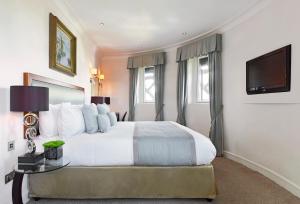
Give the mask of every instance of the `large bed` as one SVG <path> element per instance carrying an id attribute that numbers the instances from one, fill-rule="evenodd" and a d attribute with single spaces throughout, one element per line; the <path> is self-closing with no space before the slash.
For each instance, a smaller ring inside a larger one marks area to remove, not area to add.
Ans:
<path id="1" fill-rule="evenodd" d="M 138 122 L 120 122 L 107 133 L 101 133 L 89 134 L 85 133 L 70 137 L 64 137 L 63 139 L 66 143 L 64 146 L 64 157 L 71 161 L 70 165 L 60 170 L 43 174 L 29 175 L 29 197 L 50 198 L 81 199 L 114 198 L 203 198 L 214 199 L 216 196 L 216 190 L 214 172 L 211 162 L 215 158 L 216 150 L 208 138 L 188 128 L 173 122 L 167 123 L 172 127 L 182 130 L 192 136 L 195 148 L 195 162 L 190 165 L 156 165 L 147 165 L 137 164 L 135 160 L 135 137 L 136 127 L 141 124 Z M 24 73 L 24 85 L 45 86 L 49 87 L 50 99 L 50 103 L 55 103 L 70 102 L 76 104 L 84 103 L 84 89 L 46 78 L 28 73 Z M 38 151 L 42 151 L 42 143 L 51 139 L 41 136 L 35 139 Z M 68 97 L 66 97 L 66 91 L 68 91 Z"/>

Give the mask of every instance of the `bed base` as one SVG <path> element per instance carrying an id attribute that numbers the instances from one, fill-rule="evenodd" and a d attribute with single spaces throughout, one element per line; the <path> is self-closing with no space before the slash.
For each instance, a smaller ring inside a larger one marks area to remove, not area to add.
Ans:
<path id="1" fill-rule="evenodd" d="M 180 167 L 139 167 L 135 166 L 119 167 L 67 167 L 60 170 L 43 174 L 35 174 L 29 176 L 29 196 L 33 198 L 53 198 L 76 199 L 95 199 L 118 198 L 201 198 L 214 199 L 216 196 L 216 190 L 214 172 L 212 164 L 202 166 Z"/>

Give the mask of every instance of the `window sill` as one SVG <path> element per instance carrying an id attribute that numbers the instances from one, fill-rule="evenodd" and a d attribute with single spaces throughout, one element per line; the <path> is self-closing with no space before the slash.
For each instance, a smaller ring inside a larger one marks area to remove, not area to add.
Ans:
<path id="1" fill-rule="evenodd" d="M 137 105 L 154 105 L 156 103 L 154 102 L 139 102 L 141 103 L 137 103 Z"/>
<path id="2" fill-rule="evenodd" d="M 209 102 L 191 102 L 193 103 L 188 103 L 188 105 L 208 105 L 211 103 Z"/>

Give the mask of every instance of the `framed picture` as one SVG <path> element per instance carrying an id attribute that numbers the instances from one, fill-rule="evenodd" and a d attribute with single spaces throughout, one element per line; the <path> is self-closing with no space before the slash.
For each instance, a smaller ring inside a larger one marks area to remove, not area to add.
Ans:
<path id="1" fill-rule="evenodd" d="M 72 33 L 57 17 L 50 13 L 49 18 L 50 18 L 49 23 L 49 66 L 50 68 L 67 74 L 72 76 L 76 76 L 76 37 Z"/>

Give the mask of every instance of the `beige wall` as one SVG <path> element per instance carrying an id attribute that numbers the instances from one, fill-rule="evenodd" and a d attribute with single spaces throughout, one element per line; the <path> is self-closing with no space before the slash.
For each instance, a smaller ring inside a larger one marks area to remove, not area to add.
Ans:
<path id="1" fill-rule="evenodd" d="M 11 187 L 12 181 L 8 184 L 4 184 L 4 175 L 13 170 L 17 160 L 17 156 L 25 153 L 25 141 L 23 138 L 22 113 L 14 113 L 10 112 L 9 101 L 9 87 L 12 85 L 22 85 L 23 82 L 22 77 L 22 72 L 28 72 L 52 78 L 84 87 L 86 91 L 86 102 L 90 97 L 89 68 L 94 66 L 94 57 L 95 49 L 91 42 L 87 41 L 87 37 L 83 33 L 71 16 L 60 2 L 55 0 L 51 1 L 31 0 L 0 0 L 0 25 L 1 29 L 0 36 L 0 69 L 1 73 L 0 78 L 0 169 L 0 195 L 1 199 L 0 203 L 7 204 L 11 203 Z M 48 68 L 48 53 L 49 11 L 59 17 L 70 30 L 74 33 L 77 38 L 77 76 L 73 77 L 68 76 L 55 71 Z M 15 140 L 15 150 L 8 152 L 7 147 L 8 141 Z M 26 198 L 26 182 L 24 182 L 24 198 Z"/>

